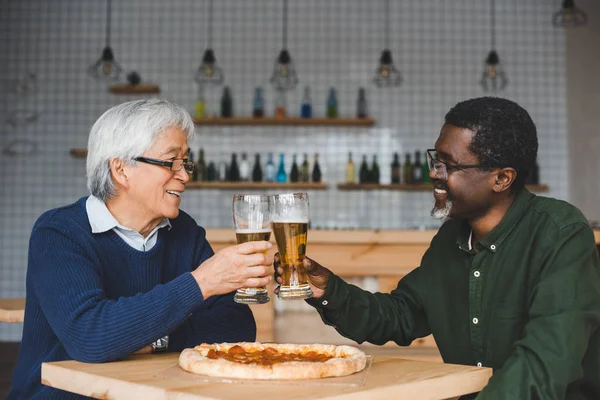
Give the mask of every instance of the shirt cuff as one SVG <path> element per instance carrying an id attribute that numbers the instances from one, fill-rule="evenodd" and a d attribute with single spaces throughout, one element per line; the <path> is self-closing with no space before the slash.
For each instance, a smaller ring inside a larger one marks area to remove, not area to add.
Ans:
<path id="1" fill-rule="evenodd" d="M 324 295 L 322 297 L 315 299 L 307 299 L 306 302 L 310 305 L 318 309 L 329 310 L 335 310 L 341 307 L 346 301 L 348 294 L 347 285 L 349 285 L 336 275 L 331 273 Z"/>

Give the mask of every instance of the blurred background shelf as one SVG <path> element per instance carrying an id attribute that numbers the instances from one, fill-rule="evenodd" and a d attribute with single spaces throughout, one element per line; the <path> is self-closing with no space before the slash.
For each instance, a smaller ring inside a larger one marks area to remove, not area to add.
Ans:
<path id="1" fill-rule="evenodd" d="M 417 184 L 376 184 L 342 183 L 337 185 L 338 190 L 344 191 L 361 190 L 384 190 L 407 191 L 429 191 L 433 189 L 433 185 L 429 183 Z M 548 184 L 538 184 L 536 185 L 526 185 L 527 189 L 533 192 L 545 192 L 549 190 Z"/>
<path id="2" fill-rule="evenodd" d="M 281 189 L 289 190 L 294 189 L 319 190 L 326 190 L 329 186 L 325 183 L 319 183 L 305 182 L 289 183 L 267 182 L 201 182 L 196 181 L 186 183 L 186 190 L 191 189 L 237 189 L 258 190 Z"/>
<path id="3" fill-rule="evenodd" d="M 263 117 L 258 118 L 252 117 L 236 117 L 232 118 L 209 117 L 205 118 L 194 118 L 195 125 L 218 125 L 241 126 L 245 125 L 252 126 L 373 126 L 376 121 L 372 118 L 305 118 L 293 117 L 285 118 Z"/>
<path id="4" fill-rule="evenodd" d="M 156 94 L 160 93 L 160 89 L 157 85 L 153 84 L 137 85 L 123 84 L 118 85 L 113 85 L 108 88 L 109 92 L 115 94 Z"/>

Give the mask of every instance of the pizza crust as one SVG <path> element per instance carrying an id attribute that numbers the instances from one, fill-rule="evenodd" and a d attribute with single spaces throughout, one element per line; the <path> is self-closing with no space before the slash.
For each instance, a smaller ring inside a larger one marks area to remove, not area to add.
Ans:
<path id="1" fill-rule="evenodd" d="M 316 344 L 308 345 L 284 344 L 264 344 L 257 342 L 243 342 L 239 343 L 224 343 L 211 345 L 205 344 L 183 350 L 179 358 L 179 364 L 181 368 L 189 372 L 216 377 L 225 377 L 243 379 L 259 379 L 264 380 L 287 379 L 310 379 L 350 375 L 365 368 L 366 364 L 366 356 L 362 351 L 350 346 L 340 346 Z M 270 365 L 262 365 L 254 363 L 244 364 L 226 360 L 222 358 L 214 359 L 208 358 L 207 354 L 211 349 L 217 351 L 227 351 L 232 347 L 237 345 L 242 347 L 248 352 L 260 351 L 271 348 L 283 353 L 299 353 L 316 352 L 334 357 L 324 362 L 298 361 L 292 361 L 277 363 Z"/>

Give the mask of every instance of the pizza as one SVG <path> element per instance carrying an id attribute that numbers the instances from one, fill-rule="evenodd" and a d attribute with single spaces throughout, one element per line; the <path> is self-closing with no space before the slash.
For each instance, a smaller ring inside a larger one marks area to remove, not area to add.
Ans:
<path id="1" fill-rule="evenodd" d="M 280 379 L 296 380 L 343 376 L 355 373 L 365 368 L 367 359 L 365 353 L 351 346 L 342 346 L 315 344 L 304 345 L 300 344 L 278 344 L 272 343 L 264 344 L 257 342 L 242 342 L 236 343 L 204 344 L 183 350 L 179 358 L 179 366 L 188 372 L 216 377 L 269 380 Z"/>

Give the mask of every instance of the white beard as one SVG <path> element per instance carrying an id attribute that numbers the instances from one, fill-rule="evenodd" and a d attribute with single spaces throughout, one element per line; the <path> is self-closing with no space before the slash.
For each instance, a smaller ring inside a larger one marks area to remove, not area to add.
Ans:
<path id="1" fill-rule="evenodd" d="M 433 218 L 444 220 L 448 219 L 450 214 L 453 203 L 449 198 L 445 202 L 445 207 L 441 208 L 436 208 L 435 201 L 430 214 Z"/>

